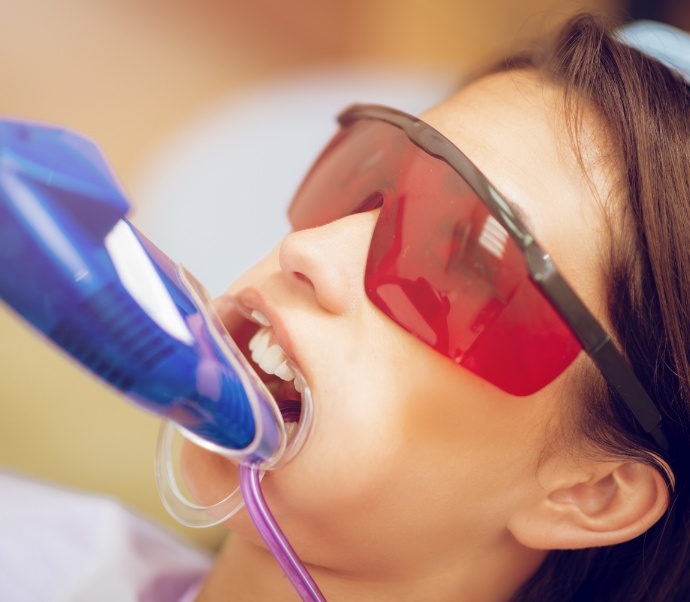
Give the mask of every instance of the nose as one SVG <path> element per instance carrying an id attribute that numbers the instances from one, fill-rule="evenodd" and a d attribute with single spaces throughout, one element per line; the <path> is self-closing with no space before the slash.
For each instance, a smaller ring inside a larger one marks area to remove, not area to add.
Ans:
<path id="1" fill-rule="evenodd" d="M 319 304 L 328 311 L 335 314 L 344 313 L 365 297 L 364 286 L 364 272 L 370 243 L 379 213 L 378 209 L 348 216 L 319 227 L 293 232 L 283 239 L 279 252 L 279 261 L 282 272 L 301 286 L 308 287 Z"/>

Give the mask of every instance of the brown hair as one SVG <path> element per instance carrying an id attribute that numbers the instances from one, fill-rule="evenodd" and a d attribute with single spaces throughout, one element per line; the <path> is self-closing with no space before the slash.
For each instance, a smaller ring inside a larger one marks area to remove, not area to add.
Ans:
<path id="1" fill-rule="evenodd" d="M 595 549 L 551 552 L 542 566 L 515 596 L 514 601 L 683 601 L 690 600 L 690 454 L 690 180 L 690 86 L 667 67 L 622 43 L 609 28 L 590 15 L 578 15 L 568 22 L 553 41 L 532 52 L 514 56 L 503 64 L 503 69 L 531 68 L 565 89 L 565 111 L 573 132 L 577 131 L 579 116 L 576 107 L 582 97 L 594 105 L 600 114 L 620 172 L 616 194 L 622 201 L 610 218 L 611 240 L 603 270 L 608 289 L 608 311 L 613 333 L 647 391 L 660 408 L 672 449 L 669 460 L 675 479 L 669 510 L 659 523 L 642 536 L 619 545 Z M 577 422 L 578 433 L 596 453 L 613 458 L 631 458 L 655 466 L 664 474 L 666 467 L 651 442 L 642 435 L 628 411 L 590 363 L 575 392 L 582 402 Z"/>

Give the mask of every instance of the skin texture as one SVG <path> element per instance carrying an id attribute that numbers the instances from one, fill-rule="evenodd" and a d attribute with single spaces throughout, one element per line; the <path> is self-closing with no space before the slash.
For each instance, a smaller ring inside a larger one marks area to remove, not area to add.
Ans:
<path id="1" fill-rule="evenodd" d="M 513 398 L 442 357 L 388 319 L 369 300 L 363 289 L 364 266 L 377 211 L 349 216 L 322 227 L 288 235 L 273 251 L 228 290 L 248 307 L 261 310 L 273 324 L 282 347 L 304 372 L 315 399 L 315 427 L 309 442 L 294 462 L 263 480 L 266 497 L 282 528 L 329 600 L 506 600 L 537 568 L 550 548 L 614 544 L 646 530 L 664 510 L 667 498 L 663 481 L 654 471 L 637 464 L 576 458 L 554 444 L 553 436 L 570 402 L 565 385 L 572 367 L 544 389 L 529 397 Z M 527 71 L 483 77 L 421 117 L 449 137 L 525 215 L 535 235 L 592 311 L 601 319 L 604 293 L 598 264 L 605 242 L 601 201 L 610 197 L 594 134 L 584 148 L 589 178 L 583 175 L 560 116 L 561 93 Z M 258 536 L 245 510 L 227 522 L 232 533 L 198 599 L 279 600 L 298 599 Z M 213 502 L 236 484 L 235 470 L 228 462 L 188 444 L 183 457 L 183 470 L 193 494 L 202 501 Z M 220 298 L 217 309 L 230 328 L 236 317 L 228 298 Z M 596 118 L 586 113 L 593 133 Z"/>

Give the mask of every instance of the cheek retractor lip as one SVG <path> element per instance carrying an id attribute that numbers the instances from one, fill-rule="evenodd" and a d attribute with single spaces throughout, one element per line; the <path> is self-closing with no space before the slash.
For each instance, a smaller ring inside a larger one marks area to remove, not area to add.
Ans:
<path id="1" fill-rule="evenodd" d="M 312 428 L 314 415 L 312 392 L 303 373 L 294 360 L 289 357 L 277 340 L 271 346 L 272 338 L 276 336 L 272 323 L 263 312 L 255 308 L 250 309 L 234 296 L 232 299 L 239 314 L 248 321 L 259 325 L 259 340 L 255 334 L 249 343 L 250 358 L 265 372 L 269 375 L 274 375 L 284 381 L 293 381 L 293 385 L 300 397 L 298 401 L 300 405 L 299 419 L 295 422 L 289 422 L 285 424 L 287 436 L 287 441 L 284 453 L 268 465 L 261 468 L 272 470 L 283 466 L 292 460 L 302 448 L 305 443 Z M 275 401 L 280 408 L 279 400 Z M 262 347 L 257 350 L 257 345 Z"/>

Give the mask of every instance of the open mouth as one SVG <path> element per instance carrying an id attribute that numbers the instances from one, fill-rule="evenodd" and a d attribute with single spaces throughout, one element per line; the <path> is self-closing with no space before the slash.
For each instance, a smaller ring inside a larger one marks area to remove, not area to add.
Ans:
<path id="1" fill-rule="evenodd" d="M 277 342 L 273 328 L 266 322 L 260 321 L 261 326 L 248 342 L 248 348 L 252 362 L 258 367 L 258 372 L 261 376 L 265 375 L 265 383 L 279 404 L 284 401 L 299 401 L 303 386 L 284 351 Z"/>
<path id="2" fill-rule="evenodd" d="M 242 307 L 238 307 L 241 317 L 234 326 L 227 330 L 247 360 L 266 386 L 276 402 L 286 424 L 297 422 L 300 418 L 302 395 L 305 386 L 305 381 L 283 349 L 277 342 L 275 332 L 266 317 L 256 310 L 248 314 Z"/>
<path id="3" fill-rule="evenodd" d="M 286 438 L 283 451 L 261 466 L 267 470 L 277 469 L 289 463 L 301 450 L 309 437 L 314 422 L 314 405 L 310 387 L 293 358 L 289 357 L 278 341 L 275 331 L 267 318 L 260 312 L 251 310 L 235 297 L 226 296 L 218 301 L 224 307 L 221 312 L 225 329 L 232 339 L 234 345 L 252 370 L 255 377 L 261 380 L 275 402 L 284 424 Z"/>

